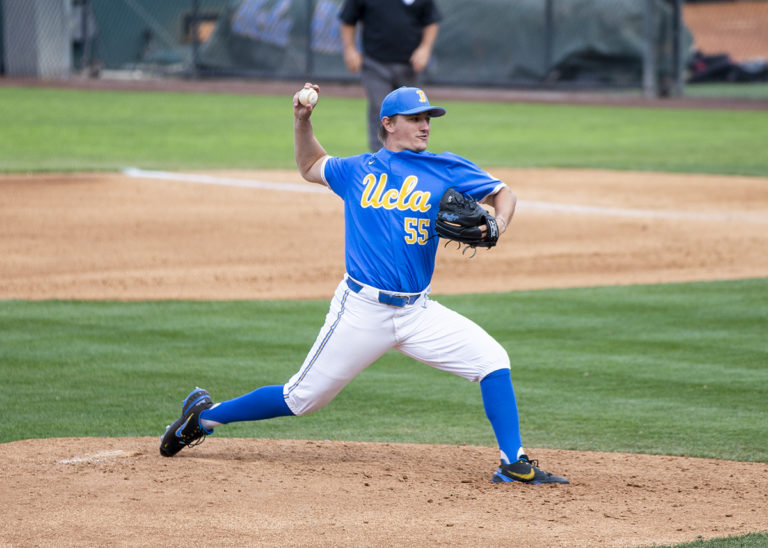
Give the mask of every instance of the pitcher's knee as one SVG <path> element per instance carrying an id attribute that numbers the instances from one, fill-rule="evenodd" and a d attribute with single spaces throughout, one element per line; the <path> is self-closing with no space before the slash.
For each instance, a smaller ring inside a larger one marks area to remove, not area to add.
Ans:
<path id="1" fill-rule="evenodd" d="M 489 351 L 487 360 L 483 365 L 482 369 L 478 375 L 478 380 L 481 380 L 491 373 L 498 370 L 505 369 L 509 370 L 511 366 L 509 357 L 507 353 L 501 345 L 497 344 L 492 347 Z"/>
<path id="2" fill-rule="evenodd" d="M 293 390 L 285 396 L 286 404 L 293 413 L 298 416 L 309 414 L 320 409 L 329 403 L 335 395 L 314 394 L 305 392 L 303 393 L 298 390 Z"/>

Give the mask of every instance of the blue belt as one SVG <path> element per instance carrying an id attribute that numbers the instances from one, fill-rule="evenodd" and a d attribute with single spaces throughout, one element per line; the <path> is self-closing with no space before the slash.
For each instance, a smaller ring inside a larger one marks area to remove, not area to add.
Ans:
<path id="1" fill-rule="evenodd" d="M 381 291 L 378 291 L 378 302 L 389 305 L 399 307 L 414 304 L 423 294 L 405 295 L 392 294 Z M 363 289 L 363 286 L 350 278 L 347 278 L 346 282 L 348 286 L 353 292 L 358 293 Z"/>

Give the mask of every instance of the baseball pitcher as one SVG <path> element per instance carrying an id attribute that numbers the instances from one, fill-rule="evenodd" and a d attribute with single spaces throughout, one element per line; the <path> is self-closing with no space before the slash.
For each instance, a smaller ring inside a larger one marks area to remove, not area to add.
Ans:
<path id="1" fill-rule="evenodd" d="M 342 158 L 328 155 L 315 136 L 310 118 L 318 103 L 316 93 L 298 92 L 293 96 L 295 160 L 304 180 L 326 186 L 344 200 L 346 274 L 336 288 L 325 323 L 300 368 L 285 384 L 265 386 L 235 399 L 214 404 L 208 392 L 197 387 L 183 401 L 181 416 L 167 428 L 160 445 L 160 454 L 171 457 L 184 447 L 198 444 L 217 427 L 226 423 L 312 413 L 329 403 L 349 382 L 391 348 L 430 366 L 480 383 L 483 405 L 500 447 L 500 464 L 492 476 L 492 482 L 554 483 L 567 484 L 567 479 L 544 471 L 525 454 L 520 433 L 518 412 L 511 380 L 509 358 L 502 346 L 474 322 L 428 298 L 440 236 L 473 246 L 492 247 L 506 229 L 514 213 L 517 198 L 505 184 L 471 162 L 450 152 L 435 154 L 427 151 L 432 119 L 446 114 L 446 109 L 431 104 L 422 89 L 403 86 L 387 95 L 381 106 L 379 137 L 383 145 L 377 152 Z M 304 88 L 319 92 L 319 86 L 307 83 Z M 484 203 L 493 209 L 493 215 L 477 204 Z"/>

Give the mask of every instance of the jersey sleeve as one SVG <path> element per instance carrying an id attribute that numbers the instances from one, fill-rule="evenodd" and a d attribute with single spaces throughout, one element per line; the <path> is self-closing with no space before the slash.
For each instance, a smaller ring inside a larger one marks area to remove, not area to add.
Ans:
<path id="1" fill-rule="evenodd" d="M 321 173 L 323 180 L 330 189 L 335 193 L 340 195 L 340 182 L 342 179 L 342 162 L 341 158 L 329 156 L 323 160 L 321 168 Z"/>
<path id="2" fill-rule="evenodd" d="M 339 13 L 338 18 L 343 24 L 352 25 L 354 26 L 363 16 L 363 12 L 364 8 L 363 3 L 359 0 L 345 0 L 345 1 Z"/>
<path id="3" fill-rule="evenodd" d="M 434 23 L 438 23 L 441 21 L 442 17 L 441 13 L 436 3 L 434 0 L 430 0 L 425 3 L 424 9 L 421 15 L 421 22 L 422 26 L 427 26 Z"/>
<path id="4" fill-rule="evenodd" d="M 335 193 L 345 200 L 356 184 L 355 181 L 362 181 L 365 174 L 364 167 L 373 154 L 365 153 L 360 155 L 341 158 L 334 156 L 327 156 L 323 161 L 321 168 L 321 176 L 328 187 Z"/>
<path id="5" fill-rule="evenodd" d="M 470 196 L 479 202 L 503 188 L 506 184 L 500 180 L 470 161 L 450 153 L 443 153 L 454 160 L 449 170 L 449 175 L 450 179 L 453 183 L 453 188 L 462 193 Z"/>

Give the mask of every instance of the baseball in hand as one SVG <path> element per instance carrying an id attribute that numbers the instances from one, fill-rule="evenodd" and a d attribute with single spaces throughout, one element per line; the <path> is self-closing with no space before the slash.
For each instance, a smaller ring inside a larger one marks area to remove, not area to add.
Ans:
<path id="1" fill-rule="evenodd" d="M 310 105 L 314 106 L 318 100 L 318 93 L 314 89 L 310 88 L 303 88 L 299 93 L 298 99 L 301 104 L 306 106 Z"/>

